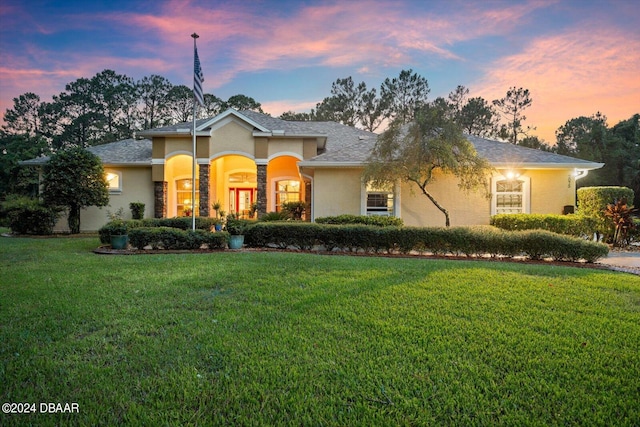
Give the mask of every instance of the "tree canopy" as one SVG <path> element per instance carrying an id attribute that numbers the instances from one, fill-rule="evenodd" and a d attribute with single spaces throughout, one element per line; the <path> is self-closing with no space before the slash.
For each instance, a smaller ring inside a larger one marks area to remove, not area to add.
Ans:
<path id="1" fill-rule="evenodd" d="M 80 233 L 80 215 L 81 209 L 91 206 L 103 207 L 109 204 L 109 193 L 102 163 L 98 157 L 83 148 L 75 147 L 60 152 L 52 156 L 44 169 L 43 184 L 43 198 L 46 205 L 68 208 L 68 224 L 72 234 Z"/>
<path id="2" fill-rule="evenodd" d="M 403 117 L 398 117 L 378 139 L 369 158 L 362 179 L 376 187 L 387 187 L 398 182 L 406 182 L 414 184 L 429 201 L 442 212 L 445 218 L 445 226 L 450 226 L 450 212 L 430 193 L 430 185 L 435 178 L 436 171 L 453 174 L 458 180 L 459 189 L 467 191 L 483 188 L 487 189 L 487 175 L 492 168 L 487 160 L 479 156 L 473 146 L 463 134 L 459 126 L 447 116 L 446 111 L 440 108 L 426 106 L 417 111 L 413 122 L 403 123 Z"/>

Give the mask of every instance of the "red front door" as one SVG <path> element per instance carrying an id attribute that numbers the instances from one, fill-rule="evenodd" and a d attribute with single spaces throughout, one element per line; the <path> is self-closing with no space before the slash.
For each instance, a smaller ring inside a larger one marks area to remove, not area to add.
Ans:
<path id="1" fill-rule="evenodd" d="M 255 201 L 256 189 L 252 188 L 231 188 L 229 196 L 230 196 L 230 204 L 231 212 L 238 213 L 243 218 L 250 218 L 251 206 Z"/>

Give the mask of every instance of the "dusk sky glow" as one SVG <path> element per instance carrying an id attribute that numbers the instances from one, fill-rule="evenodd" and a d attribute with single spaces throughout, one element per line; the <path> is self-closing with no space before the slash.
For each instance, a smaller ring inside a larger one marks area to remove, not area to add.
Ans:
<path id="1" fill-rule="evenodd" d="M 430 99 L 448 95 L 458 84 L 470 88 L 470 97 L 481 96 L 490 101 L 502 97 L 511 86 L 529 88 L 534 105 L 526 111 L 526 125 L 538 127 L 533 133 L 548 142 L 555 142 L 554 131 L 571 118 L 603 112 L 611 125 L 640 112 L 640 2 L 633 0 L 533 0 L 529 1 L 363 0 L 316 1 L 272 0 L 240 1 L 136 0 L 64 1 L 0 0 L 0 114 L 13 106 L 12 99 L 26 92 L 35 92 L 44 102 L 63 91 L 67 83 L 110 69 L 138 80 L 152 74 L 162 75 L 174 84 L 193 85 L 193 32 L 199 33 L 198 50 L 204 76 L 204 91 L 225 99 L 236 94 L 245 94 L 262 103 L 263 110 L 276 117 L 285 111 L 307 112 L 329 94 L 334 80 L 350 76 L 378 89 L 383 80 L 409 68 L 428 79 L 431 90 Z"/>

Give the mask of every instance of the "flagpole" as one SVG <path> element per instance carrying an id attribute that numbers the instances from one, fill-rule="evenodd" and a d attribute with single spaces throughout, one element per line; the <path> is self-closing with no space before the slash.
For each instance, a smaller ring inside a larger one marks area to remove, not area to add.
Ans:
<path id="1" fill-rule="evenodd" d="M 196 192 L 196 123 L 197 105 L 198 101 L 195 96 L 196 90 L 195 71 L 197 50 L 196 45 L 196 39 L 200 37 L 194 32 L 191 36 L 194 41 L 194 86 L 193 109 L 192 147 L 192 195 L 191 200 L 192 210 L 191 214 L 192 218 L 192 230 L 196 230 L 196 222 L 195 218 L 196 214 L 195 210 Z"/>

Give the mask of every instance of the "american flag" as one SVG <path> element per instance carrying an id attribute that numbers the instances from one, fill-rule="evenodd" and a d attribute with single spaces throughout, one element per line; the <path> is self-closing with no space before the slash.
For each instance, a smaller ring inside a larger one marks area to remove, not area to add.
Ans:
<path id="1" fill-rule="evenodd" d="M 202 84 L 204 82 L 204 78 L 201 67 L 196 47 L 193 48 L 195 53 L 194 58 L 194 96 L 200 105 L 200 106 L 204 106 L 204 100 Z"/>

